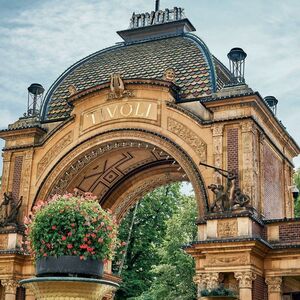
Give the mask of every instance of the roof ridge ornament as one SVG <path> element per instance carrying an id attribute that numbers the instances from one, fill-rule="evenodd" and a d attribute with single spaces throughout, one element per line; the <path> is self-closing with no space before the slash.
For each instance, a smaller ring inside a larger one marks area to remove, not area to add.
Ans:
<path id="1" fill-rule="evenodd" d="M 172 9 L 170 9 L 160 10 L 160 7 L 159 0 L 157 0 L 156 3 L 155 7 L 155 11 L 138 14 L 134 12 L 131 19 L 130 20 L 130 29 L 134 29 L 144 27 L 160 24 L 168 23 L 185 19 L 184 8 L 176 7 Z"/>
<path id="2" fill-rule="evenodd" d="M 120 99 L 126 97 L 132 97 L 134 96 L 132 91 L 128 90 L 125 89 L 125 87 L 124 82 L 120 73 L 112 73 L 110 79 L 110 87 L 111 91 L 108 96 L 108 99 L 111 100 L 116 99 Z"/>

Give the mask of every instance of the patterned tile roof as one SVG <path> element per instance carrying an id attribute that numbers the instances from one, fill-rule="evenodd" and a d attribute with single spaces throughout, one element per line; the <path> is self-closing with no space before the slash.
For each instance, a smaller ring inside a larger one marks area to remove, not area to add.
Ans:
<path id="1" fill-rule="evenodd" d="M 63 119 L 69 116 L 72 109 L 66 101 L 69 96 L 68 87 L 73 84 L 79 92 L 110 81 L 110 75 L 113 73 L 121 73 L 123 79 L 133 79 L 137 78 L 148 79 L 163 79 L 164 71 L 169 68 L 175 69 L 176 75 L 176 79 L 174 83 L 180 88 L 179 97 L 182 99 L 207 97 L 230 81 L 230 73 L 219 61 L 212 56 L 204 43 L 195 35 L 189 33 L 182 36 L 171 37 L 128 45 L 122 44 L 100 51 L 80 61 L 69 68 L 53 85 L 48 92 L 43 105 L 42 116 L 43 121 L 51 121 Z"/>

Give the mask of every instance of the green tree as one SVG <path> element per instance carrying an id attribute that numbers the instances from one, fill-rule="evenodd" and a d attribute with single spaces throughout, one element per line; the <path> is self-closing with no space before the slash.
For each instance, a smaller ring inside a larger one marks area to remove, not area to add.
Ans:
<path id="1" fill-rule="evenodd" d="M 149 289 L 154 279 L 155 275 L 152 271 L 153 267 L 160 264 L 160 257 L 158 250 L 163 244 L 167 229 L 167 222 L 179 208 L 180 200 L 182 196 L 180 190 L 181 184 L 177 183 L 171 185 L 162 187 L 155 190 L 144 197 L 140 202 L 138 206 L 132 227 L 130 241 L 128 245 L 124 267 L 121 274 L 123 283 L 117 293 L 115 299 L 127 299 L 141 295 L 145 291 Z M 119 238 L 126 242 L 131 226 L 134 212 L 133 208 L 123 220 L 119 230 Z M 115 264 L 114 271 L 118 272 L 118 264 Z M 120 255 L 117 260 L 123 259 Z"/>
<path id="2" fill-rule="evenodd" d="M 300 190 L 300 169 L 299 169 L 295 172 L 294 177 L 294 181 L 298 189 Z M 299 198 L 295 200 L 295 215 L 296 217 L 300 217 L 300 197 L 297 197 Z"/>
<path id="3" fill-rule="evenodd" d="M 161 299 L 168 300 L 174 299 L 183 300 L 189 300 L 196 299 L 196 287 L 193 282 L 193 279 L 195 267 L 193 258 L 186 254 L 182 249 L 182 245 L 196 239 L 197 233 L 197 229 L 195 225 L 195 220 L 197 216 L 197 211 L 194 197 L 189 197 L 185 196 L 181 198 L 180 209 L 176 211 L 170 219 L 166 222 L 167 226 L 166 234 L 163 242 L 158 250 L 160 261 L 159 265 L 153 266 L 152 273 L 154 275 L 154 279 L 148 291 L 144 292 L 140 297 L 132 298 L 132 300 L 157 300 Z"/>

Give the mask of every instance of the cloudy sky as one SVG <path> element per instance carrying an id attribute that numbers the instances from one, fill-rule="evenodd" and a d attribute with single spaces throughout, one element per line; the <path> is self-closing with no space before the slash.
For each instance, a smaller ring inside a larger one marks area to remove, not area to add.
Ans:
<path id="1" fill-rule="evenodd" d="M 0 128 L 4 128 L 26 112 L 27 98 L 27 87 L 33 82 L 39 82 L 47 89 L 63 71 L 76 61 L 96 51 L 120 41 L 115 31 L 128 28 L 132 11 L 145 12 L 154 9 L 154 0 L 28 0 L 0 0 Z M 246 80 L 250 87 L 260 92 L 262 96 L 273 95 L 279 99 L 278 117 L 298 143 L 300 143 L 300 20 L 300 0 L 212 0 L 208 1 L 192 0 L 161 0 L 161 8 L 177 6 L 184 7 L 187 15 L 197 29 L 197 34 L 206 42 L 212 53 L 220 59 L 224 64 L 228 65 L 226 54 L 232 47 L 241 46 L 248 54 L 246 66 Z M 300 158 L 295 160 L 296 167 L 300 167 Z M 4 142 L 0 142 L 1 149 Z"/>

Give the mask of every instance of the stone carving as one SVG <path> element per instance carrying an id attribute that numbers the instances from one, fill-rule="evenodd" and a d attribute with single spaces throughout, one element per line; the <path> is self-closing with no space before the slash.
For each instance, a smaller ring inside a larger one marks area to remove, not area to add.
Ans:
<path id="1" fill-rule="evenodd" d="M 55 159 L 59 153 L 61 153 L 63 149 L 73 142 L 73 132 L 71 131 L 68 133 L 60 140 L 49 150 L 47 152 L 43 157 L 38 164 L 37 169 L 37 177 L 38 179 L 41 175 L 49 165 L 51 161 Z"/>
<path id="2" fill-rule="evenodd" d="M 5 286 L 5 294 L 16 294 L 16 288 L 20 286 L 18 282 L 16 280 L 12 279 L 1 279 L 1 284 L 4 288 Z"/>
<path id="3" fill-rule="evenodd" d="M 275 277 L 267 277 L 265 281 L 268 286 L 268 292 L 271 293 L 279 293 L 281 292 L 282 278 L 282 277 L 277 276 Z"/>
<path id="4" fill-rule="evenodd" d="M 14 226 L 18 225 L 18 223 L 17 219 L 19 210 L 22 204 L 22 197 L 17 201 L 12 197 L 12 193 L 8 193 L 4 193 L 4 198 L 0 206 L 1 216 L 0 223 L 0 227 L 10 226 Z"/>
<path id="5" fill-rule="evenodd" d="M 234 275 L 237 280 L 238 280 L 239 284 L 239 288 L 247 288 L 251 289 L 252 287 L 252 283 L 256 278 L 256 274 L 250 271 L 245 271 L 241 272 L 235 272 Z"/>
<path id="6" fill-rule="evenodd" d="M 111 93 L 109 93 L 108 98 L 109 100 L 116 99 L 120 99 L 124 97 L 131 97 L 133 96 L 133 92 L 125 89 L 125 86 L 120 74 L 119 73 L 115 73 L 111 75 L 111 81 L 110 85 Z"/>
<path id="7" fill-rule="evenodd" d="M 199 156 L 200 160 L 201 161 L 205 162 L 207 158 L 207 146 L 205 142 L 193 131 L 183 124 L 172 118 L 168 118 L 168 130 L 173 133 L 175 134 L 191 146 Z"/>
<path id="8" fill-rule="evenodd" d="M 228 264 L 233 265 L 245 265 L 249 263 L 249 259 L 247 255 L 240 255 L 228 256 L 212 255 L 207 258 L 206 263 L 207 266 L 227 266 Z"/>
<path id="9" fill-rule="evenodd" d="M 70 96 L 71 96 L 77 93 L 78 92 L 76 86 L 72 84 L 69 86 L 68 87 L 68 91 Z"/>
<path id="10" fill-rule="evenodd" d="M 223 238 L 230 237 L 234 237 L 238 235 L 238 231 L 237 220 L 218 220 L 217 227 L 217 233 L 218 237 Z"/>
<path id="11" fill-rule="evenodd" d="M 176 74 L 174 69 L 173 68 L 169 68 L 165 70 L 164 73 L 163 79 L 167 81 L 174 82 L 175 80 L 175 78 Z"/>
<path id="12" fill-rule="evenodd" d="M 8 235 L 6 234 L 7 235 L 2 234 L 0 240 L 0 250 L 6 250 L 8 246 Z"/>

